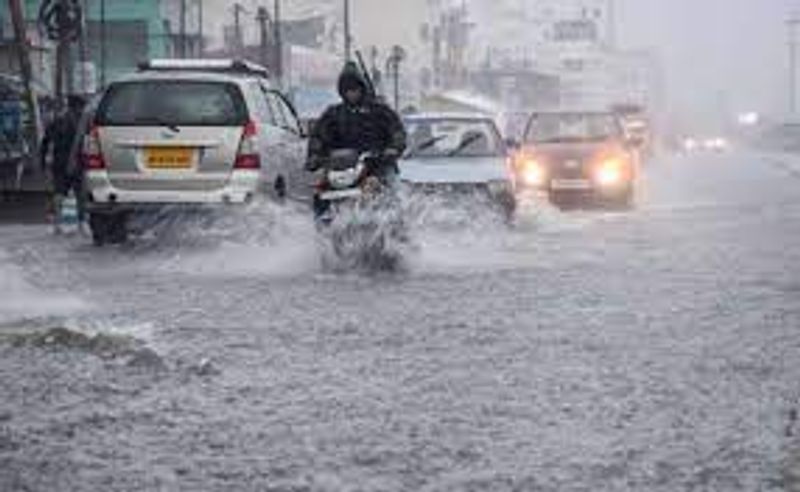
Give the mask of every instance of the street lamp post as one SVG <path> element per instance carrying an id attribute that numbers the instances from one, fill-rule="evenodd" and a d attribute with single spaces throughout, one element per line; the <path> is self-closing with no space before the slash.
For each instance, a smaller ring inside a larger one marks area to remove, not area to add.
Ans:
<path id="1" fill-rule="evenodd" d="M 352 58 L 352 39 L 351 35 L 350 14 L 350 0 L 344 0 L 344 47 L 345 61 L 350 61 Z"/>
<path id="2" fill-rule="evenodd" d="M 283 48 L 281 26 L 281 15 L 280 0 L 274 0 L 274 26 L 275 48 L 275 74 L 280 86 L 283 82 Z"/>

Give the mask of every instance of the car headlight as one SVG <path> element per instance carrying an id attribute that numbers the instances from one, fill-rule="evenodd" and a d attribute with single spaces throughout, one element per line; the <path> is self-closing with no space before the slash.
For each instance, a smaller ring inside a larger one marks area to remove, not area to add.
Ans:
<path id="1" fill-rule="evenodd" d="M 621 160 L 614 159 L 610 159 L 601 163 L 596 172 L 596 181 L 602 186 L 611 186 L 616 185 L 622 182 L 624 177 L 624 166 Z"/>
<path id="2" fill-rule="evenodd" d="M 537 160 L 529 159 L 522 162 L 521 177 L 524 184 L 531 187 L 537 187 L 545 185 L 546 175 L 544 167 Z"/>
<path id="3" fill-rule="evenodd" d="M 705 143 L 705 147 L 710 150 L 723 150 L 727 148 L 728 144 L 727 140 L 723 138 L 715 138 L 711 139 L 707 139 Z"/>

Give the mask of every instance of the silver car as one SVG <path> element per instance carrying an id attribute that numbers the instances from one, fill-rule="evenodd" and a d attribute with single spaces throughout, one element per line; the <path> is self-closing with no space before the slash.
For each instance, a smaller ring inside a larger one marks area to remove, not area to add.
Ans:
<path id="1" fill-rule="evenodd" d="M 462 197 L 466 195 L 477 198 L 487 198 L 504 212 L 509 219 L 513 216 L 517 205 L 513 176 L 508 165 L 508 151 L 494 121 L 487 116 L 464 114 L 418 114 L 404 119 L 409 138 L 409 147 L 400 164 L 400 179 L 416 192 Z"/>
<path id="2" fill-rule="evenodd" d="M 84 138 L 83 159 L 85 167 L 91 227 L 95 243 L 122 242 L 127 238 L 127 222 L 131 213 L 155 209 L 162 210 L 168 205 L 191 206 L 248 203 L 260 194 L 274 193 L 281 197 L 288 195 L 293 184 L 302 180 L 305 154 L 305 136 L 292 105 L 270 82 L 264 69 L 244 62 L 191 60 L 163 60 L 146 63 L 138 72 L 111 84 L 100 99 L 89 133 Z"/>

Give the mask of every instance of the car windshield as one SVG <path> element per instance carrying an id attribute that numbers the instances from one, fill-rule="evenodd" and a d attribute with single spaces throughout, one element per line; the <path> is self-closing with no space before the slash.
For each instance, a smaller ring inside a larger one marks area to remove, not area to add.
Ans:
<path id="1" fill-rule="evenodd" d="M 409 138 L 409 144 L 408 157 L 440 158 L 445 157 L 491 157 L 503 155 L 504 151 L 503 145 L 496 127 L 490 120 L 471 120 L 455 119 L 418 119 L 405 122 Z"/>
<path id="2" fill-rule="evenodd" d="M 603 141 L 620 135 L 620 128 L 618 122 L 614 116 L 610 114 L 573 113 L 554 113 L 552 114 L 536 114 L 531 117 L 526 133 L 525 141 L 529 143 L 550 143 L 584 141 Z"/>
<path id="3" fill-rule="evenodd" d="M 242 126 L 247 120 L 247 112 L 239 89 L 233 84 L 227 83 L 165 80 L 118 83 L 112 86 L 100 106 L 97 117 L 98 124 L 106 126 L 138 126 L 161 125 L 188 126 Z"/>

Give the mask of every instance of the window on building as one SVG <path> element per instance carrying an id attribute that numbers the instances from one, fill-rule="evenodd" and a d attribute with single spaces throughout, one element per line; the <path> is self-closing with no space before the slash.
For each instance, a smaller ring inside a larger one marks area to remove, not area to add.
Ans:
<path id="1" fill-rule="evenodd" d="M 554 40 L 562 42 L 574 42 L 587 41 L 592 42 L 598 40 L 598 30 L 597 25 L 594 21 L 588 20 L 578 20 L 574 21 L 561 21 L 556 23 L 554 27 Z"/>

